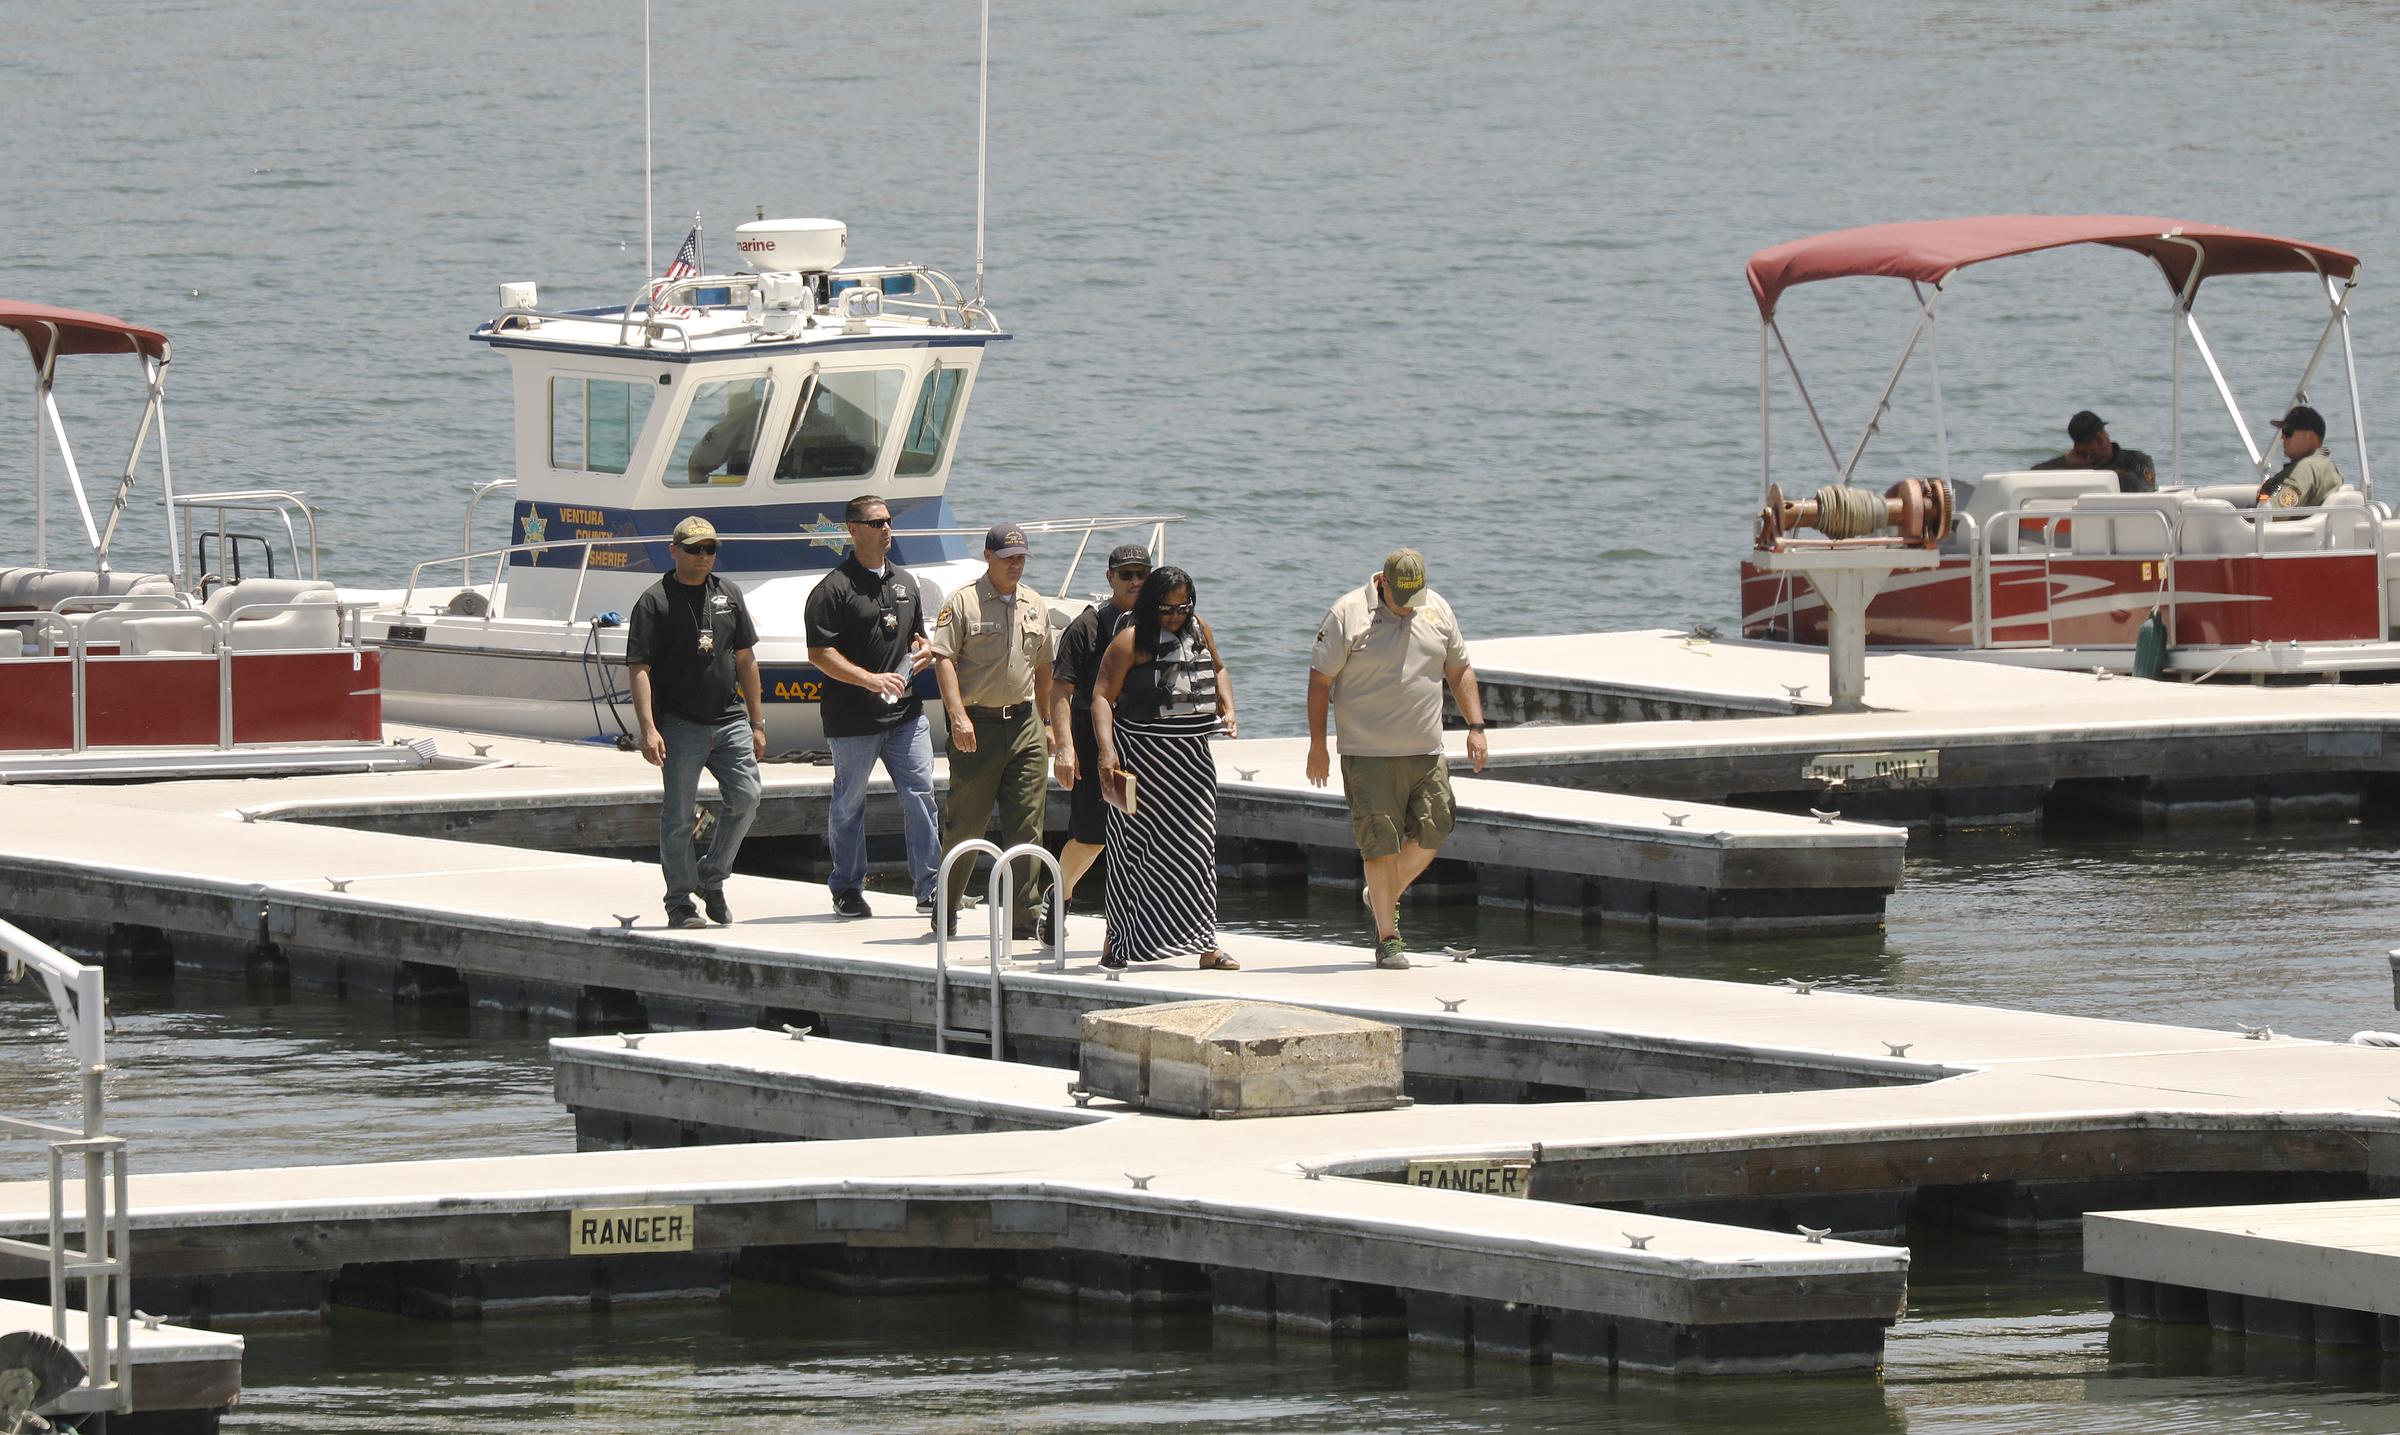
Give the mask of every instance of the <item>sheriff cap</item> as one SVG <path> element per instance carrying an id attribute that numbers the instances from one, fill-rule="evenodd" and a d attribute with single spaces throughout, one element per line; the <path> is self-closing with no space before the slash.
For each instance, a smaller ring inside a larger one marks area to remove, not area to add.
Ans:
<path id="1" fill-rule="evenodd" d="M 2107 427 L 2107 422 L 2093 411 L 2083 410 L 2073 415 L 2068 424 L 2067 431 L 2071 441 L 2077 444 L 2086 443 Z"/>
<path id="2" fill-rule="evenodd" d="M 1029 550 L 1025 534 L 1021 527 L 1012 523 L 994 524 L 987 532 L 984 547 L 985 553 L 990 556 L 1005 557 L 1025 555 Z"/>
<path id="3" fill-rule="evenodd" d="M 2319 411 L 2308 405 L 2294 405 L 2283 418 L 2274 422 L 2272 426 L 2287 433 L 2295 430 L 2312 432 L 2322 438 L 2326 435 L 2325 421 Z"/>
<path id="4" fill-rule="evenodd" d="M 712 541 L 718 538 L 717 531 L 711 522 L 705 518 L 694 515 L 683 518 L 673 530 L 673 542 L 679 546 L 686 546 L 703 541 Z"/>
<path id="5" fill-rule="evenodd" d="M 1390 601 L 1397 607 L 1410 607 L 1427 583 L 1424 556 L 1416 550 L 1404 547 L 1393 551 L 1384 562 L 1382 572 Z"/>

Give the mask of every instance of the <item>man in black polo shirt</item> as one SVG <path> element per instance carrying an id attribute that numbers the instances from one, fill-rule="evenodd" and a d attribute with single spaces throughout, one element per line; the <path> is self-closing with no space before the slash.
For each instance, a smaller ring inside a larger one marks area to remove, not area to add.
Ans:
<path id="1" fill-rule="evenodd" d="M 2067 428 L 2072 447 L 2066 453 L 2032 466 L 2034 471 L 2078 469 L 2112 471 L 2117 475 L 2121 493 L 2144 493 L 2156 491 L 2155 466 L 2147 454 L 2116 444 L 2108 433 L 2106 421 L 2091 410 L 2074 413 Z"/>
<path id="2" fill-rule="evenodd" d="M 754 652 L 758 636 L 738 587 L 714 575 L 719 539 L 710 521 L 693 515 L 677 524 L 671 545 L 676 570 L 640 596 L 631 612 L 625 649 L 644 758 L 664 770 L 660 846 L 669 926 L 689 929 L 733 920 L 722 889 L 761 798 L 758 763 L 765 753 L 761 685 Z M 693 834 L 699 773 L 704 766 L 717 778 L 724 807 L 708 848 L 695 867 Z M 693 906 L 695 892 L 707 913 L 705 920 Z"/>
<path id="3" fill-rule="evenodd" d="M 929 726 L 910 679 L 931 663 L 918 581 L 889 559 L 892 537 L 888 504 L 873 494 L 850 499 L 844 513 L 853 551 L 810 592 L 804 625 L 811 660 L 827 677 L 820 710 L 836 776 L 826 824 L 834 911 L 847 918 L 872 915 L 861 893 L 866 870 L 864 811 L 867 782 L 878 760 L 892 780 L 902 809 L 911 880 L 920 915 L 932 912 L 939 836 Z"/>
<path id="4" fill-rule="evenodd" d="M 1069 837 L 1060 854 L 1062 900 L 1068 898 L 1104 848 L 1107 812 L 1100 791 L 1096 737 L 1089 714 L 1101 657 L 1130 614 L 1134 600 L 1152 567 L 1147 548 L 1125 543 L 1109 553 L 1110 602 L 1090 606 L 1070 623 L 1059 640 L 1053 671 L 1055 695 L 1053 729 L 1071 732 L 1071 743 L 1059 749 L 1054 762 L 1056 779 L 1071 792 Z M 1046 901 L 1036 910 L 1037 937 L 1047 943 L 1053 905 Z"/>

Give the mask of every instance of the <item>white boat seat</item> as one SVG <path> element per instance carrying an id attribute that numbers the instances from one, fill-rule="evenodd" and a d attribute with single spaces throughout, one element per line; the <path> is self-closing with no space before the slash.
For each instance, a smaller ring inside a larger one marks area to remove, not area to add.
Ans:
<path id="1" fill-rule="evenodd" d="M 167 582 L 161 574 L 113 572 L 103 575 L 94 570 L 57 570 L 25 567 L 0 570 L 0 609 L 50 609 L 63 599 L 122 595 L 132 592 L 139 585 Z"/>
<path id="2" fill-rule="evenodd" d="M 2083 555 L 2125 554 L 2134 555 L 2161 555 L 2173 551 L 2175 529 L 2191 499 L 2187 492 L 2173 490 L 2153 493 L 2104 493 L 2081 498 L 2074 505 L 2070 544 L 2075 553 Z"/>
<path id="3" fill-rule="evenodd" d="M 23 655 L 23 634 L 15 628 L 0 627 L 0 659 L 16 658 Z"/>
<path id="4" fill-rule="evenodd" d="M 2043 550 L 2042 533 L 2027 520 L 2002 522 L 1994 529 L 1995 516 L 2012 509 L 2063 512 L 2083 496 L 2117 493 L 2117 478 L 2113 472 L 2081 470 L 1991 472 L 1975 482 L 1967 494 L 1961 514 L 1974 520 L 1981 530 L 1989 533 L 1989 551 L 1996 554 Z"/>
<path id="5" fill-rule="evenodd" d="M 2226 555 L 2252 552 L 2252 529 L 2248 514 L 2230 501 L 2220 498 L 2197 497 L 2187 500 L 2182 511 L 2182 525 L 2178 538 L 2178 552 L 2189 555 Z"/>
<path id="6" fill-rule="evenodd" d="M 229 642 L 235 651 L 337 647 L 340 640 L 338 594 L 332 582 L 317 580 L 253 579 L 221 588 L 211 595 L 197 613 L 125 618 L 121 630 L 126 652 L 136 654 L 179 652 L 207 653 L 213 650 L 212 618 L 219 624 L 230 623 Z M 280 607 L 245 615 L 240 610 L 257 605 L 293 605 L 301 607 Z"/>

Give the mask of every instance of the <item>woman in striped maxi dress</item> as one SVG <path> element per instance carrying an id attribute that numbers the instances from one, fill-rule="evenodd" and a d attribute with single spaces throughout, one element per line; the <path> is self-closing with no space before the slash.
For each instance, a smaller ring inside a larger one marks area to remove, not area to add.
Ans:
<path id="1" fill-rule="evenodd" d="M 1112 797 L 1107 814 L 1105 967 L 1195 955 L 1202 969 L 1235 969 L 1239 964 L 1218 947 L 1216 931 L 1216 771 L 1207 740 L 1218 731 L 1234 737 L 1236 724 L 1230 681 L 1208 624 L 1196 614 L 1196 588 L 1187 572 L 1163 566 L 1147 576 L 1128 620 L 1104 653 L 1095 685 L 1092 714 L 1104 791 Z M 1134 813 L 1123 812 L 1121 770 L 1134 777 Z"/>

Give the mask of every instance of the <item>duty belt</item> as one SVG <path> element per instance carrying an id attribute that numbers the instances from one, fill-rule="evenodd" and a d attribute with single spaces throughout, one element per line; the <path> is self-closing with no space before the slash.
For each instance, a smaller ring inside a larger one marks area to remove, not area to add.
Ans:
<path id="1" fill-rule="evenodd" d="M 1029 701 L 999 707 L 967 705 L 966 710 L 970 718 L 981 717 L 1004 721 L 1014 719 L 1029 709 L 1033 704 Z"/>

